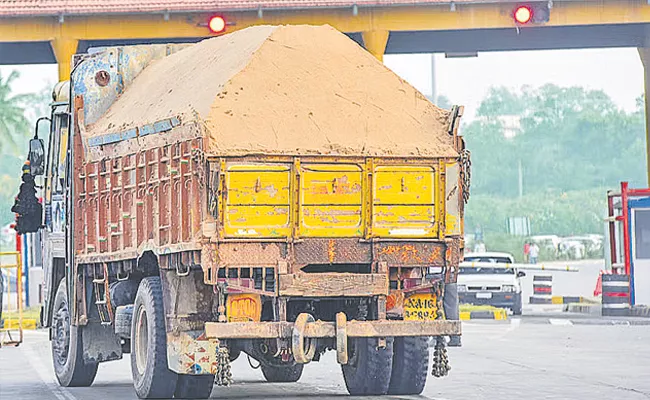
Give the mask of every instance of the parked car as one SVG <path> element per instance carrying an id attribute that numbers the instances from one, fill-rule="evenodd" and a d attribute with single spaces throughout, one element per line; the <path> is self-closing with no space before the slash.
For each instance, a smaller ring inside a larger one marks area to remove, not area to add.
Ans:
<path id="1" fill-rule="evenodd" d="M 558 256 L 561 258 L 573 260 L 579 260 L 585 258 L 586 254 L 586 247 L 582 240 L 572 237 L 568 237 L 563 239 L 558 246 Z"/>
<path id="2" fill-rule="evenodd" d="M 458 291 L 460 304 L 488 305 L 510 309 L 514 315 L 522 315 L 522 292 L 520 278 L 526 275 L 523 271 L 518 271 L 509 265 L 515 262 L 514 258 L 510 253 L 491 252 L 467 254 L 464 258 L 464 262 L 460 264 L 458 279 Z M 481 266 L 472 266 L 471 262 L 481 263 Z M 483 263 L 494 264 L 487 266 Z"/>
<path id="3" fill-rule="evenodd" d="M 539 246 L 540 250 L 544 251 L 548 255 L 554 257 L 554 258 L 558 256 L 558 247 L 561 242 L 561 238 L 556 235 L 538 235 L 534 236 L 531 236 L 529 240 Z"/>

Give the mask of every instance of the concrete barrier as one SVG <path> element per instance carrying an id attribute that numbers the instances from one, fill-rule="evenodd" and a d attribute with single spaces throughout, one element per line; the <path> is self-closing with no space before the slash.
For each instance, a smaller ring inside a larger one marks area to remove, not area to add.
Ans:
<path id="1" fill-rule="evenodd" d="M 533 295 L 529 299 L 529 304 L 552 304 L 552 275 L 533 275 Z"/>
<path id="2" fill-rule="evenodd" d="M 602 316 L 630 316 L 630 288 L 629 275 L 621 274 L 604 274 L 602 277 Z"/>

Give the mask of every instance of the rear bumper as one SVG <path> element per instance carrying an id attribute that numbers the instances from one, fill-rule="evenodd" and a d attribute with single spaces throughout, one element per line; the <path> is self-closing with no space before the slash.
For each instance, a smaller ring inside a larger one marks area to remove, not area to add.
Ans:
<path id="1" fill-rule="evenodd" d="M 461 321 L 444 320 L 422 321 L 383 320 L 379 321 L 352 321 L 346 322 L 347 337 L 383 337 L 461 335 Z M 247 322 L 227 323 L 205 322 L 205 332 L 207 338 L 224 339 L 256 339 L 291 338 L 294 330 L 294 324 L 290 322 Z M 304 336 L 308 338 L 335 338 L 337 329 L 335 322 L 316 321 L 311 323 L 307 323 L 304 329 Z"/>
<path id="2" fill-rule="evenodd" d="M 459 292 L 459 301 L 461 304 L 488 305 L 501 308 L 509 308 L 511 309 L 517 305 L 521 300 L 521 293 L 505 292 L 491 292 L 492 298 L 489 299 L 477 298 L 477 292 Z"/>

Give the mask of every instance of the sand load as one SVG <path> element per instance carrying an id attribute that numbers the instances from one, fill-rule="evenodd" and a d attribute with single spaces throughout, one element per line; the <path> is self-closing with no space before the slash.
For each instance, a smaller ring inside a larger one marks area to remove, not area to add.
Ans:
<path id="1" fill-rule="evenodd" d="M 419 156 L 456 156 L 451 137 L 448 133 L 449 112 L 435 106 L 419 92 L 346 36 L 329 26 L 257 26 L 203 41 L 154 62 L 144 70 L 96 123 L 86 128 L 89 136 L 122 132 L 167 118 L 178 117 L 182 125 L 198 123 L 204 136 L 204 149 L 210 154 L 224 155 L 267 154 L 306 155 L 313 154 Z M 176 128 L 160 135 L 173 135 Z"/>

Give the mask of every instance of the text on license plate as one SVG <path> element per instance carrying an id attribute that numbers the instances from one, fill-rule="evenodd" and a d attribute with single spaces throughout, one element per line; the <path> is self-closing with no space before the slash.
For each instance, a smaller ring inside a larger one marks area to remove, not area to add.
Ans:
<path id="1" fill-rule="evenodd" d="M 404 320 L 416 320 L 420 321 L 433 320 L 437 319 L 437 300 L 435 295 L 430 293 L 426 293 L 422 294 L 415 294 L 409 297 L 404 300 Z"/>
<path id="2" fill-rule="evenodd" d="M 476 297 L 480 299 L 491 299 L 492 297 L 492 293 L 488 292 L 480 292 L 476 294 Z"/>

